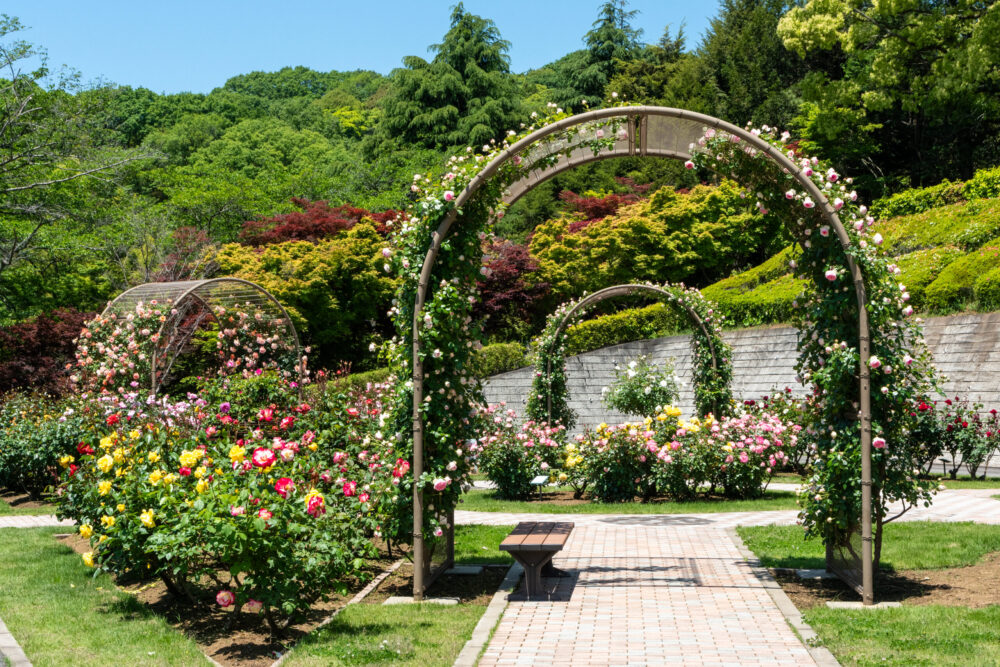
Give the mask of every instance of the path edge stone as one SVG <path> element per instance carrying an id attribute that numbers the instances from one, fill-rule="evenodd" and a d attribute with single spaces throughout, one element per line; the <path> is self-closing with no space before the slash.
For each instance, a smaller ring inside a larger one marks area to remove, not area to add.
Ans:
<path id="1" fill-rule="evenodd" d="M 6 659 L 9 667 L 32 667 L 32 663 L 28 659 L 26 655 L 1 618 L 0 621 L 0 656 Z"/>
<path id="2" fill-rule="evenodd" d="M 453 667 L 475 667 L 479 660 L 480 655 L 489 642 L 494 629 L 505 611 L 508 603 L 508 596 L 515 588 L 523 572 L 523 567 L 515 562 L 509 569 L 505 577 L 498 588 L 486 610 L 479 620 L 473 631 L 471 636 L 455 660 Z"/>
<path id="3" fill-rule="evenodd" d="M 819 667 L 838 667 L 840 664 L 832 653 L 826 647 L 813 645 L 819 638 L 815 632 L 805 621 L 800 612 L 768 570 L 762 566 L 757 556 L 747 548 L 735 528 L 726 528 L 725 532 L 733 542 L 753 573 L 759 580 L 789 624 L 798 635 L 804 646 Z"/>

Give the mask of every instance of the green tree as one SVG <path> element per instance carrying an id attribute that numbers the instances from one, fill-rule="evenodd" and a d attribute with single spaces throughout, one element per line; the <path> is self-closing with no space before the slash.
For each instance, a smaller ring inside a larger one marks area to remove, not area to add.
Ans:
<path id="1" fill-rule="evenodd" d="M 1000 3 L 962 0 L 911 2 L 876 2 L 868 0 L 811 0 L 790 10 L 778 23 L 778 33 L 786 46 L 801 56 L 820 54 L 836 60 L 843 54 L 844 66 L 837 72 L 811 72 L 802 85 L 804 104 L 797 120 L 808 151 L 835 157 L 846 169 L 869 174 L 866 185 L 873 190 L 936 182 L 945 177 L 969 178 L 977 167 L 995 163 L 1000 151 L 997 137 L 1000 126 L 1000 38 Z"/>
<path id="2" fill-rule="evenodd" d="M 450 28 L 441 43 L 430 47 L 437 54 L 430 63 L 414 55 L 404 58 L 405 68 L 393 72 L 394 87 L 384 103 L 384 115 L 377 132 L 376 142 L 369 144 L 369 151 L 388 139 L 407 145 L 442 149 L 466 144 L 483 145 L 517 127 L 521 114 L 515 83 L 509 69 L 508 42 L 502 39 L 493 21 L 468 13 L 460 2 L 452 11 Z"/>
<path id="3" fill-rule="evenodd" d="M 700 49 L 713 76 L 719 95 L 717 112 L 720 117 L 740 126 L 749 123 L 786 126 L 797 109 L 798 100 L 790 88 L 805 75 L 806 66 L 802 58 L 785 47 L 777 33 L 777 24 L 782 15 L 797 4 L 794 0 L 723 0 L 718 16 L 712 20 Z"/>

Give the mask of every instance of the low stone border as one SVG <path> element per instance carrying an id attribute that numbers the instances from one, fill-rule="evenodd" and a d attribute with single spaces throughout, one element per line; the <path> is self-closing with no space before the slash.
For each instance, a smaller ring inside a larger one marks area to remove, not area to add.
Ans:
<path id="1" fill-rule="evenodd" d="M 403 565 L 405 559 L 400 559 L 376 577 L 343 606 L 335 611 L 312 630 L 311 629 L 310 634 L 329 624 L 342 611 L 348 606 L 360 602 L 371 593 L 389 576 Z M 281 655 L 270 667 L 279 667 L 294 649 L 294 645 L 293 647 Z"/>
<path id="2" fill-rule="evenodd" d="M 511 566 L 486 610 L 475 627 L 470 638 L 466 643 L 454 662 L 454 667 L 475 667 L 480 655 L 487 644 L 508 603 L 507 597 L 515 588 L 523 572 L 522 566 L 516 563 Z"/>
<path id="3" fill-rule="evenodd" d="M 0 657 L 6 660 L 8 667 L 32 667 L 32 664 L 2 620 L 0 618 Z"/>
<path id="4" fill-rule="evenodd" d="M 734 528 L 727 528 L 726 532 L 748 564 L 754 574 L 762 584 L 788 623 L 799 636 L 813 659 L 821 667 L 838 667 L 839 663 L 834 656 L 827 648 L 815 645 L 819 638 L 815 632 L 805 621 L 800 612 L 766 568 L 762 566 L 758 558 L 746 546 Z"/>

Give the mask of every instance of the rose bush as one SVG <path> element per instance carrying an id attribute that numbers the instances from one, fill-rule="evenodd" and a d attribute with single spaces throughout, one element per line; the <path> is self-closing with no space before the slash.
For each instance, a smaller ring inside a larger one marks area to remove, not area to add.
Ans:
<path id="1" fill-rule="evenodd" d="M 647 356 L 643 355 L 631 361 L 623 368 L 616 365 L 614 382 L 602 392 L 605 405 L 622 413 L 639 417 L 651 417 L 657 414 L 660 407 L 673 404 L 678 396 L 678 389 L 672 361 L 666 359 L 661 366 L 651 362 Z"/>
<path id="2" fill-rule="evenodd" d="M 385 520 L 379 513 L 384 496 L 396 493 L 392 475 L 399 467 L 387 442 L 369 438 L 367 421 L 345 395 L 320 395 L 324 414 L 298 399 L 296 391 L 268 372 L 260 377 L 219 379 L 209 382 L 202 396 L 191 396 L 187 402 L 150 401 L 124 412 L 121 401 L 104 403 L 103 430 L 87 443 L 67 470 L 60 496 L 60 515 L 75 519 L 94 547 L 84 560 L 118 575 L 160 576 L 176 595 L 190 595 L 192 586 L 211 580 L 220 600 L 241 609 L 259 607 L 276 633 L 317 600 L 344 589 L 348 579 L 363 576 L 364 560 L 375 553 L 371 540 Z"/>
<path id="3" fill-rule="evenodd" d="M 496 496 L 505 499 L 527 499 L 533 491 L 531 482 L 534 477 L 544 474 L 549 475 L 558 462 L 560 450 L 565 440 L 565 428 L 560 425 L 551 426 L 543 422 L 528 421 L 519 423 L 513 410 L 503 410 L 503 404 L 488 407 L 482 417 L 485 428 L 479 439 L 477 461 L 479 468 L 496 486 Z"/>

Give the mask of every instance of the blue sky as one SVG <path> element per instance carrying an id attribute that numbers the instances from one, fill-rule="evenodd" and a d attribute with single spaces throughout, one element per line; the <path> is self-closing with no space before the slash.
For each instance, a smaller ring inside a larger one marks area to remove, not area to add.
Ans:
<path id="1" fill-rule="evenodd" d="M 388 73 L 407 55 L 428 56 L 427 46 L 439 41 L 447 30 L 452 1 L 360 0 L 344 1 L 180 0 L 2 0 L 0 12 L 19 17 L 28 28 L 21 37 L 48 50 L 51 66 L 67 65 L 81 72 L 87 82 L 99 79 L 169 93 L 184 91 L 208 92 L 233 75 L 258 70 L 270 71 L 301 64 L 321 71 L 367 69 Z M 494 20 L 504 38 L 513 43 L 510 52 L 513 71 L 520 72 L 543 65 L 582 46 L 582 38 L 597 16 L 600 0 L 465 0 L 466 10 Z M 675 28 L 685 21 L 689 48 L 696 46 L 718 8 L 718 0 L 680 2 L 676 0 L 631 0 L 630 9 L 640 10 L 632 25 L 644 29 L 643 41 L 656 42 L 668 23 Z"/>

